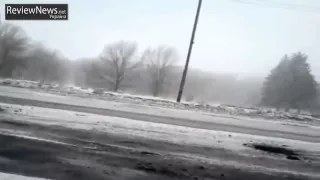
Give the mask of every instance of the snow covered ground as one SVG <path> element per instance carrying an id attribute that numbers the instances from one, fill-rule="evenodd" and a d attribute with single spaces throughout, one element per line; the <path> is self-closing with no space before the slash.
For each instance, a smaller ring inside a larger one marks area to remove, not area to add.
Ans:
<path id="1" fill-rule="evenodd" d="M 59 93 L 55 94 L 32 90 L 28 88 L 39 88 L 34 85 L 29 87 L 29 84 L 37 84 L 29 81 L 19 81 L 18 85 L 11 87 L 0 86 L 0 96 L 34 100 L 74 106 L 82 106 L 90 108 L 97 108 L 101 111 L 107 110 L 149 115 L 147 118 L 161 117 L 169 120 L 161 123 L 143 120 L 102 115 L 64 110 L 23 105 L 0 103 L 1 110 L 0 117 L 3 124 L 19 127 L 20 130 L 4 127 L 0 128 L 0 133 L 21 138 L 37 140 L 37 142 L 49 142 L 55 144 L 62 144 L 69 147 L 73 146 L 72 142 L 66 142 L 44 136 L 39 137 L 36 131 L 24 130 L 27 122 L 48 125 L 43 127 L 58 127 L 58 134 L 62 126 L 74 129 L 91 130 L 88 132 L 97 132 L 115 135 L 115 137 L 136 138 L 138 142 L 150 142 L 157 143 L 162 142 L 161 147 L 165 144 L 175 144 L 186 151 L 165 151 L 174 157 L 183 157 L 196 159 L 216 165 L 238 167 L 246 171 L 252 170 L 271 174 L 283 172 L 296 175 L 303 175 L 317 179 L 320 175 L 316 170 L 320 161 L 320 144 L 318 140 L 320 136 L 320 124 L 312 120 L 297 121 L 288 119 L 277 121 L 261 116 L 240 116 L 238 112 L 247 111 L 240 108 L 223 106 L 232 113 L 223 113 L 210 111 L 191 111 L 187 108 L 169 108 L 165 105 L 153 106 L 152 102 L 163 104 L 178 104 L 166 100 L 143 97 L 113 93 L 102 96 L 94 95 L 90 89 L 86 91 L 81 88 L 67 87 L 59 88 L 59 91 L 71 92 L 77 96 L 64 96 Z M 301 155 L 300 161 L 291 161 L 280 155 L 258 151 L 247 144 L 264 144 L 290 148 Z M 252 128 L 253 133 L 235 133 L 231 130 L 213 130 L 202 126 L 196 127 L 186 125 L 188 122 L 204 126 L 212 124 L 224 126 L 236 126 L 240 128 Z M 44 180 L 1 173 L 0 179 L 11 179 Z M 215 150 L 237 154 L 235 157 L 220 156 Z M 270 132 L 278 132 L 289 135 L 290 139 L 273 136 Z M 301 136 L 312 139 L 317 141 L 297 140 L 291 135 Z M 118 98 L 120 102 L 100 100 L 107 96 Z M 128 97 L 135 100 L 149 103 L 124 103 Z M 203 153 L 190 151 L 190 146 L 201 148 Z M 180 124 L 170 124 L 174 117 Z M 269 133 L 263 135 L 258 132 L 262 130 Z M 187 106 L 193 106 L 197 110 L 197 104 Z M 52 85 L 45 87 L 52 89 Z M 250 109 L 246 113 L 253 113 Z M 78 94 L 87 94 L 82 97 Z M 87 96 L 95 98 L 82 98 Z"/>
<path id="2" fill-rule="evenodd" d="M 143 105 L 137 105 L 129 103 L 123 103 L 107 101 L 97 99 L 83 98 L 71 96 L 64 96 L 51 94 L 40 92 L 36 92 L 26 89 L 15 88 L 9 87 L 0 87 L 1 95 L 8 97 L 13 97 L 27 99 L 37 100 L 45 102 L 50 102 L 69 105 L 90 107 L 95 108 L 112 110 L 124 112 L 129 112 L 148 115 L 182 119 L 186 121 L 193 121 L 210 122 L 219 124 L 224 125 L 231 125 L 250 128 L 276 130 L 276 131 L 298 133 L 310 135 L 314 135 L 318 132 L 320 127 L 320 123 L 313 123 L 301 121 L 280 121 L 268 120 L 260 118 L 250 118 L 243 116 L 238 116 L 225 114 L 209 113 L 203 113 L 192 111 L 158 107 L 154 107 Z"/>
<path id="3" fill-rule="evenodd" d="M 47 179 L 32 177 L 23 176 L 14 174 L 2 173 L 0 171 L 0 179 L 3 180 L 47 180 Z"/>
<path id="4" fill-rule="evenodd" d="M 203 147 L 222 149 L 234 152 L 242 156 L 273 159 L 275 161 L 279 159 L 279 156 L 257 151 L 252 148 L 245 145 L 254 143 L 258 144 L 262 143 L 264 144 L 289 147 L 307 157 L 318 158 L 315 162 L 319 162 L 320 147 L 320 143 L 316 143 L 263 136 L 228 132 L 222 131 L 211 130 L 174 125 L 141 121 L 123 118 L 106 116 L 63 110 L 7 104 L 0 104 L 1 107 L 6 107 L 6 113 L 0 113 L 0 117 L 15 122 L 29 122 L 52 126 L 62 126 L 74 129 L 90 130 L 94 132 L 98 132 L 107 133 L 123 137 L 135 137 L 140 139 L 144 139 L 160 141 L 177 144 L 183 146 L 188 145 Z M 286 167 L 276 168 L 271 168 L 273 164 L 267 164 L 268 168 L 260 166 L 256 166 L 252 167 L 251 163 L 245 164 L 237 164 L 237 161 L 229 160 L 223 161 L 215 159 L 209 159 L 198 154 L 183 153 L 178 156 L 183 156 L 200 159 L 216 164 L 222 164 L 230 166 L 238 166 L 244 168 L 259 169 L 263 168 L 263 171 L 271 173 L 276 171 L 302 175 L 315 176 L 320 178 L 320 174 L 316 174 L 311 170 L 305 169 L 304 173 L 287 169 Z M 25 134 L 22 132 L 11 131 L 10 129 L 1 129 L 0 133 L 9 134 L 21 137 L 32 138 L 33 134 Z M 319 136 L 319 129 L 312 133 Z M 295 130 L 300 131 L 302 127 L 296 127 Z M 40 141 L 49 141 L 45 139 L 37 139 Z M 303 130 L 300 133 L 311 133 Z"/>
<path id="5" fill-rule="evenodd" d="M 187 102 L 177 103 L 173 100 L 154 97 L 138 95 L 134 95 L 123 93 L 108 92 L 104 91 L 98 94 L 96 94 L 94 89 L 88 88 L 84 88 L 76 86 L 70 85 L 64 86 L 60 86 L 57 84 L 40 84 L 34 81 L 19 80 L 9 79 L 0 79 L 0 84 L 8 86 L 15 87 L 25 88 L 37 90 L 44 90 L 47 92 L 62 95 L 70 95 L 84 97 L 88 97 L 98 99 L 138 104 L 142 105 L 155 106 L 169 108 L 184 109 L 189 110 L 206 112 L 213 113 L 220 113 L 239 116 L 245 116 L 255 118 L 273 119 L 280 120 L 284 120 L 303 121 L 308 122 L 315 121 L 319 121 L 319 118 L 312 117 L 311 115 L 305 114 L 290 113 L 286 112 L 272 110 L 272 109 L 261 108 L 253 107 L 255 108 L 239 107 L 230 105 L 216 104 L 201 104 L 193 102 Z"/>
<path id="6" fill-rule="evenodd" d="M 253 135 L 241 133 L 237 133 L 199 128 L 193 128 L 184 126 L 135 120 L 131 119 L 71 111 L 38 107 L 0 103 L 3 111 L 0 115 L 1 119 L 13 124 L 25 123 L 27 122 L 45 125 L 52 127 L 60 126 L 67 127 L 71 129 L 79 129 L 110 134 L 120 137 L 131 138 L 136 138 L 140 140 L 151 140 L 159 142 L 176 144 L 186 148 L 190 146 L 215 149 L 222 149 L 227 152 L 233 152 L 248 159 L 258 159 L 262 163 L 253 164 L 248 161 L 223 157 L 208 158 L 207 155 L 201 153 L 177 152 L 168 152 L 174 157 L 176 156 L 194 159 L 200 159 L 201 161 L 224 166 L 230 166 L 241 167 L 241 169 L 261 171 L 272 174 L 285 172 L 290 174 L 303 175 L 316 178 L 320 178 L 320 174 L 315 171 L 320 161 L 320 143 L 295 140 L 294 139 L 276 138 L 271 136 Z M 68 102 L 100 107 L 103 106 L 120 110 L 139 112 L 143 112 L 152 115 L 179 117 L 185 119 L 185 121 L 206 122 L 218 122 L 226 124 L 231 124 L 264 129 L 269 130 L 278 130 L 287 133 L 299 133 L 303 136 L 314 136 L 320 137 L 319 127 L 308 125 L 304 126 L 295 124 L 291 125 L 276 121 L 269 121 L 253 119 L 228 115 L 223 116 L 219 115 L 213 116 L 196 112 L 163 108 L 156 108 L 104 101 L 91 100 L 74 97 L 58 96 L 60 98 L 51 98 L 58 95 L 38 93 L 38 92 L 33 95 L 38 98 L 47 98 L 47 100 L 52 100 Z M 250 148 L 247 144 L 262 144 L 260 143 L 282 147 L 286 147 L 300 153 L 303 158 L 298 162 L 293 162 L 288 168 L 287 164 L 282 163 L 289 163 L 285 158 L 276 154 L 270 154 Z M 22 127 L 22 131 L 18 131 L 8 128 L 1 128 L 0 133 L 4 134 L 54 143 L 63 143 L 53 139 L 39 138 L 32 131 L 24 132 Z M 23 91 L 19 91 L 23 97 L 27 95 Z M 308 162 L 310 157 L 313 162 Z"/>
<path id="7" fill-rule="evenodd" d="M 164 141 L 170 141 L 179 144 L 192 144 L 201 146 L 220 147 L 232 150 L 246 150 L 247 148 L 241 144 L 252 142 L 262 142 L 270 144 L 286 145 L 295 149 L 311 150 L 320 152 L 320 144 L 308 142 L 261 136 L 210 130 L 165 124 L 140 121 L 130 119 L 106 116 L 62 110 L 25 106 L 0 104 L 2 107 L 9 106 L 12 111 L 7 114 L 0 115 L 3 116 L 12 117 L 13 114 L 16 120 L 27 121 L 50 125 L 61 125 L 66 127 L 84 129 L 111 133 L 119 135 L 132 136 L 136 136 L 142 138 L 147 138 Z M 292 129 L 300 132 L 319 136 L 319 129 L 305 129 L 302 127 Z M 16 109 L 20 109 L 17 113 Z"/>

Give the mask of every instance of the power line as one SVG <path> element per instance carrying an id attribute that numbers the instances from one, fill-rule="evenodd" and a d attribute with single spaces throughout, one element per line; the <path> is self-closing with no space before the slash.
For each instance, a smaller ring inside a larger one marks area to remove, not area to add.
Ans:
<path id="1" fill-rule="evenodd" d="M 296 4 L 281 2 L 274 1 L 270 2 L 270 0 L 257 0 L 253 1 L 239 0 L 231 0 L 231 2 L 243 4 L 253 5 L 261 7 L 276 8 L 286 9 L 289 10 L 302 11 L 307 12 L 320 13 L 320 7 L 316 7 L 300 4 Z"/>

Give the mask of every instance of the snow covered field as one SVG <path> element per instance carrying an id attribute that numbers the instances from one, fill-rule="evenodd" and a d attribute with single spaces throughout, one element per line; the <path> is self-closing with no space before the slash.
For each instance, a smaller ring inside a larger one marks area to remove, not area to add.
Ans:
<path id="1" fill-rule="evenodd" d="M 41 91 L 45 91 L 51 93 L 62 95 L 70 95 L 74 96 L 87 97 L 111 101 L 124 102 L 138 104 L 143 105 L 163 107 L 168 108 L 185 109 L 189 110 L 206 112 L 215 113 L 220 113 L 232 115 L 252 117 L 253 118 L 259 118 L 270 119 L 283 120 L 304 121 L 308 122 L 315 121 L 319 121 L 319 119 L 311 116 L 312 115 L 291 113 L 262 108 L 250 108 L 233 106 L 229 105 L 215 104 L 202 104 L 191 102 L 176 103 L 175 101 L 166 99 L 147 96 L 136 95 L 132 95 L 124 93 L 105 92 L 107 91 L 96 94 L 93 89 L 87 88 L 83 88 L 75 86 L 70 85 L 66 86 L 60 86 L 56 84 L 45 84 L 41 85 L 37 82 L 33 81 L 19 80 L 8 79 L 0 80 L 0 84 L 7 86 L 25 88 Z"/>

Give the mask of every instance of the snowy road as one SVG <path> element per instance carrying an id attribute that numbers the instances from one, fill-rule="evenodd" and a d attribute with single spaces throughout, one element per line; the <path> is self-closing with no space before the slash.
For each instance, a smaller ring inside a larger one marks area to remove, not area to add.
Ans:
<path id="1" fill-rule="evenodd" d="M 277 180 L 289 178 L 297 180 L 318 179 L 320 175 L 318 171 L 320 164 L 320 144 L 316 143 L 285 139 L 226 132 L 149 122 L 71 111 L 18 105 L 0 104 L 5 110 L 0 115 L 0 171 L 38 177 L 61 180 L 68 179 L 86 179 L 90 176 L 94 179 L 137 180 L 158 179 L 166 180 L 189 179 L 217 179 L 222 176 L 224 180 L 251 179 Z M 277 154 L 269 153 L 255 149 L 250 145 L 261 144 L 292 149 L 293 153 L 286 150 Z M 45 166 L 41 165 L 45 162 Z"/>
<path id="2" fill-rule="evenodd" d="M 144 106 L 139 105 L 111 102 L 101 100 L 53 95 L 52 94 L 36 92 L 26 89 L 0 86 L 0 102 L 15 104 L 30 105 L 34 106 L 75 111 L 89 113 L 118 117 L 142 121 L 160 123 L 212 130 L 216 130 L 239 133 L 272 137 L 282 138 L 312 142 L 316 142 L 320 143 L 320 127 L 297 123 L 287 122 L 279 122 L 271 120 L 253 119 L 228 115 L 214 114 L 200 114 L 202 113 L 183 110 L 177 110 Z"/>

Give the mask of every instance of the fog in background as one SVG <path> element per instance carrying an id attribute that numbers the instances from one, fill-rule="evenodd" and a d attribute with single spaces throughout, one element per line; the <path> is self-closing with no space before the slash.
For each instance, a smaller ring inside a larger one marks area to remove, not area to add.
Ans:
<path id="1" fill-rule="evenodd" d="M 33 47 L 23 54 L 13 54 L 11 59 L 28 59 L 29 66 L 27 72 L 22 66 L 14 69 L 12 74 L 6 72 L 2 75 L 34 80 L 61 82 L 74 84 L 84 87 L 105 88 L 109 90 L 140 94 L 159 96 L 167 98 L 175 98 L 181 78 L 182 70 L 186 56 L 198 0 L 99 0 L 87 1 L 81 0 L 73 1 L 37 0 L 31 1 L 25 0 L 23 3 L 69 3 L 69 21 L 11 21 L 10 24 L 21 28 L 28 38 L 26 46 Z M 299 52 L 307 54 L 312 73 L 318 81 L 320 77 L 320 33 L 320 1 L 312 0 L 205 0 L 203 2 L 186 84 L 184 95 L 185 100 L 209 103 L 223 103 L 239 105 L 255 105 L 260 102 L 261 90 L 264 79 L 280 61 L 284 55 Z M 0 8 L 4 10 L 4 3 L 22 3 L 16 0 L 5 0 L 0 2 Z M 112 62 L 108 60 L 121 56 L 123 61 Z M 4 23 L 4 16 L 2 11 L 2 27 Z M 295 7 L 291 4 L 300 4 Z"/>

